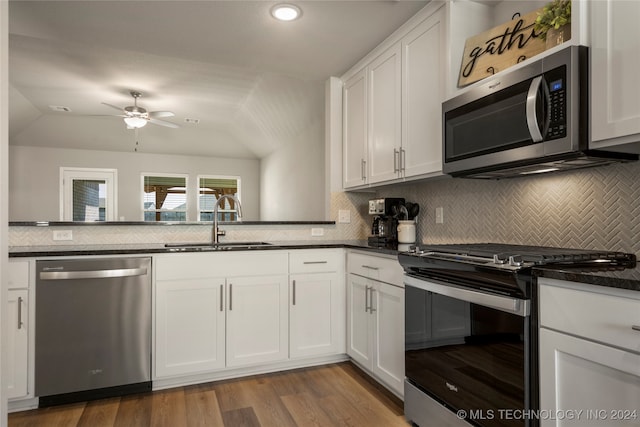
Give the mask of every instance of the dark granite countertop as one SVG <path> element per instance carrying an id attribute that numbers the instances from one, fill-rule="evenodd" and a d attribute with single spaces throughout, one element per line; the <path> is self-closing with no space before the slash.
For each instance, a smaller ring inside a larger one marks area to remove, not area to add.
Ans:
<path id="1" fill-rule="evenodd" d="M 31 226 L 38 227 L 61 226 L 160 226 L 186 226 L 199 225 L 211 227 L 212 221 L 113 221 L 89 221 L 85 222 L 77 221 L 10 221 L 8 226 Z M 291 225 L 335 225 L 335 221 L 258 221 L 248 220 L 246 221 L 220 221 L 219 225 Z"/>
<path id="2" fill-rule="evenodd" d="M 35 257 L 68 256 L 109 255 L 123 255 L 144 254 L 201 252 L 203 251 L 193 247 L 186 247 L 178 249 L 171 247 L 167 247 L 162 243 L 150 243 L 148 244 L 123 244 L 101 245 L 62 245 L 9 247 L 9 257 Z M 280 250 L 285 249 L 309 249 L 332 248 L 348 248 L 369 251 L 373 253 L 396 256 L 399 251 L 388 248 L 375 248 L 368 246 L 367 240 L 344 240 L 332 241 L 312 240 L 310 241 L 268 241 L 269 245 L 263 246 L 254 246 L 249 249 L 245 248 L 234 248 L 228 251 Z M 172 245 L 177 244 L 172 241 Z"/>
<path id="3" fill-rule="evenodd" d="M 605 270 L 595 271 L 576 269 L 566 266 L 558 266 L 536 267 L 533 270 L 534 276 L 581 283 L 588 285 L 596 285 L 600 286 L 640 291 L 640 264 L 636 264 L 635 268 Z"/>

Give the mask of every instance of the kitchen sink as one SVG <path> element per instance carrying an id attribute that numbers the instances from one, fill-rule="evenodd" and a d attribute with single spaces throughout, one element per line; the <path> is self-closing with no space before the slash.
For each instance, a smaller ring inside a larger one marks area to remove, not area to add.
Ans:
<path id="1" fill-rule="evenodd" d="M 257 249 L 262 247 L 271 246 L 271 243 L 258 241 L 254 241 L 252 242 L 228 242 L 215 244 L 209 243 L 168 243 L 164 246 L 171 251 L 181 252 L 179 251 L 214 251 L 237 250 Z"/>

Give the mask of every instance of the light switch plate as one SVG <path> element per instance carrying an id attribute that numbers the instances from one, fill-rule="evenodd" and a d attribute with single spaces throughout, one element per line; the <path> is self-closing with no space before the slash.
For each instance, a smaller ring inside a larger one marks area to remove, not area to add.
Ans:
<path id="1" fill-rule="evenodd" d="M 443 224 L 444 220 L 443 215 L 443 207 L 437 207 L 435 210 L 435 214 L 436 218 L 435 222 L 438 224 Z"/>
<path id="2" fill-rule="evenodd" d="M 350 223 L 350 210 L 339 210 L 338 215 L 338 222 L 341 223 Z"/>
<path id="3" fill-rule="evenodd" d="M 54 230 L 53 233 L 53 240 L 56 241 L 68 241 L 73 240 L 73 237 L 72 230 Z"/>

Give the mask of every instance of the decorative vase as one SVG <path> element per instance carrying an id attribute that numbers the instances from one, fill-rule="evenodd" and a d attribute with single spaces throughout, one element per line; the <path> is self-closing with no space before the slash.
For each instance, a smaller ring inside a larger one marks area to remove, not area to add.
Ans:
<path id="1" fill-rule="evenodd" d="M 571 38 L 571 24 L 567 24 L 560 27 L 559 29 L 551 28 L 547 31 L 546 36 L 546 49 L 549 49 L 563 43 Z"/>

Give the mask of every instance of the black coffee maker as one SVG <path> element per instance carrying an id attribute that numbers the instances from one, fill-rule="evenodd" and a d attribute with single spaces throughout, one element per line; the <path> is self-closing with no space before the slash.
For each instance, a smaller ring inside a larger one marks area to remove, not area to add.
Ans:
<path id="1" fill-rule="evenodd" d="M 405 204 L 404 198 L 384 198 L 369 200 L 369 214 L 373 216 L 371 234 L 368 238 L 368 245 L 373 247 L 386 248 L 392 248 L 397 247 L 397 232 L 399 207 Z"/>

